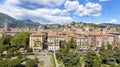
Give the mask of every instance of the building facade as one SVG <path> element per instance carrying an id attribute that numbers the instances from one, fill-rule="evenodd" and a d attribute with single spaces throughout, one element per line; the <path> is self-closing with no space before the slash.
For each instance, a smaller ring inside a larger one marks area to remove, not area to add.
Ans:
<path id="1" fill-rule="evenodd" d="M 94 49 L 100 48 L 102 45 L 106 45 L 104 46 L 110 45 L 114 46 L 114 44 L 113 44 L 115 41 L 115 36 L 112 34 L 92 34 L 88 36 L 88 43 L 91 48 Z"/>
<path id="2" fill-rule="evenodd" d="M 54 51 L 59 50 L 59 35 L 55 33 L 50 34 L 49 32 L 48 37 L 47 42 L 48 40 L 47 44 L 48 42 L 48 50 Z"/>
<path id="3" fill-rule="evenodd" d="M 31 34 L 30 37 L 30 46 L 29 44 L 30 48 L 34 49 L 33 50 L 33 52 L 38 52 L 42 50 L 43 48 L 43 41 L 44 37 L 43 34 L 39 33 L 33 33 L 35 34 Z"/>
<path id="4" fill-rule="evenodd" d="M 81 36 L 76 36 L 75 39 L 77 44 L 78 50 L 87 50 L 89 48 L 88 43 L 87 37 Z"/>

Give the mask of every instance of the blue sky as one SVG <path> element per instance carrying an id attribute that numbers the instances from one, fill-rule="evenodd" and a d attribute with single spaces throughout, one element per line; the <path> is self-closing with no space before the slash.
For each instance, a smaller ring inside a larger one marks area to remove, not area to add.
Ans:
<path id="1" fill-rule="evenodd" d="M 81 21 L 89 23 L 97 23 L 95 24 L 102 23 L 115 23 L 120 24 L 120 13 L 119 15 L 120 9 L 120 0 L 0 0 L 0 12 L 3 13 L 7 14 L 13 17 L 13 18 L 20 19 L 24 20 L 29 19 L 33 21 L 46 24 L 49 23 L 49 24 L 56 23 L 62 24 L 64 23 L 68 23 L 73 21 L 77 21 L 77 22 Z"/>

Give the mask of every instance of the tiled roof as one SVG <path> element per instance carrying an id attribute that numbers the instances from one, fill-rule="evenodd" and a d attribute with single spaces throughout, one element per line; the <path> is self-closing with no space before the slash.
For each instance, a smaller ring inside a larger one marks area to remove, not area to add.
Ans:
<path id="1" fill-rule="evenodd" d="M 6 31 L 0 30 L 0 33 L 4 33 Z"/>
<path id="2" fill-rule="evenodd" d="M 42 33 L 36 32 L 32 34 L 31 35 L 31 36 L 38 37 L 44 35 Z"/>
<path id="3" fill-rule="evenodd" d="M 57 37 L 60 36 L 56 33 L 50 33 L 49 32 L 48 37 Z"/>
<path id="4" fill-rule="evenodd" d="M 74 37 L 78 39 L 83 38 L 87 38 L 84 36 L 76 36 Z"/>
<path id="5" fill-rule="evenodd" d="M 90 34 L 90 36 L 115 36 L 112 34 Z"/>

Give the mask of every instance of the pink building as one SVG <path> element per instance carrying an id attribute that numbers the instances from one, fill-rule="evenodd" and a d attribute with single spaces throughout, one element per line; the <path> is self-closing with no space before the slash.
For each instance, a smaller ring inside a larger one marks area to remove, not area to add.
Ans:
<path id="1" fill-rule="evenodd" d="M 107 44 L 108 46 L 108 44 L 113 46 L 113 44 L 115 41 L 115 36 L 112 34 L 92 34 L 88 36 L 88 43 L 91 48 L 94 49 L 101 47 L 102 44 L 106 46 Z"/>

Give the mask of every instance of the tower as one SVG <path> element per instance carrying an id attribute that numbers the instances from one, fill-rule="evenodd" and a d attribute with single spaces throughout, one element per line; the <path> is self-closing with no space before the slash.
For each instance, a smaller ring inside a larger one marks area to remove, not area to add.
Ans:
<path id="1" fill-rule="evenodd" d="M 10 23 L 8 22 L 6 22 L 4 26 L 5 31 L 10 31 Z"/>

